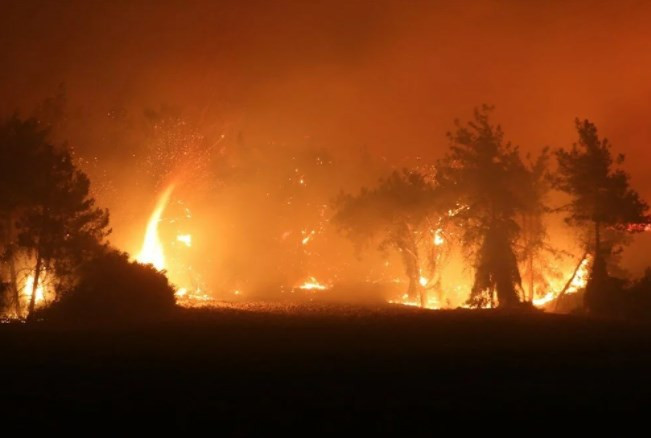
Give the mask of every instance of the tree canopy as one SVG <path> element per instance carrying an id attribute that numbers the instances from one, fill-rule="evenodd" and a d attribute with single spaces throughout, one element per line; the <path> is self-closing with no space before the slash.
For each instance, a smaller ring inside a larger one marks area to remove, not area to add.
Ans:
<path id="1" fill-rule="evenodd" d="M 618 288 L 607 286 L 613 284 L 608 272 L 608 263 L 613 254 L 615 244 L 624 242 L 623 233 L 642 231 L 651 221 L 648 215 L 649 206 L 630 185 L 630 176 L 620 167 L 624 161 L 624 155 L 613 156 L 611 146 L 607 139 L 599 138 L 596 126 L 588 120 L 575 120 L 578 137 L 578 142 L 574 143 L 570 149 L 560 149 L 556 151 L 558 169 L 555 186 L 570 196 L 570 203 L 564 207 L 567 223 L 586 229 L 590 225 L 593 229 L 593 239 L 586 241 L 586 251 L 594 253 L 593 267 L 586 290 L 586 306 L 594 310 L 604 308 L 604 303 L 612 301 L 609 296 Z M 611 238 L 604 242 L 604 231 L 608 232 Z"/>
<path id="2" fill-rule="evenodd" d="M 620 167 L 624 161 L 624 156 L 620 154 L 613 158 L 610 144 L 607 139 L 600 139 L 595 125 L 588 120 L 576 120 L 575 122 L 579 138 L 570 149 L 560 149 L 556 151 L 558 170 L 556 181 L 556 187 L 570 195 L 572 201 L 565 207 L 568 222 L 574 225 L 585 226 L 588 222 L 594 226 L 595 236 L 593 250 L 601 256 L 607 256 L 609 248 L 600 248 L 600 231 L 604 226 L 624 231 L 636 231 L 640 226 L 651 223 L 648 214 L 649 207 L 636 191 L 630 187 L 630 176 Z"/>
<path id="3" fill-rule="evenodd" d="M 94 199 L 90 195 L 90 182 L 87 176 L 76 167 L 66 146 L 55 146 L 49 142 L 47 129 L 42 128 L 36 119 L 23 120 L 14 116 L 0 123 L 0 214 L 3 229 L 2 242 L 4 268 L 9 272 L 14 308 L 19 317 L 22 312 L 19 290 L 24 288 L 19 285 L 18 271 L 25 270 L 30 273 L 32 279 L 28 307 L 29 314 L 33 313 L 37 299 L 36 292 L 45 271 L 56 273 L 61 289 L 70 273 L 99 246 L 103 245 L 108 233 L 108 211 L 96 207 Z M 26 266 L 16 266 L 22 260 Z"/>
<path id="4" fill-rule="evenodd" d="M 434 188 L 421 172 L 405 171 L 395 172 L 385 179 L 381 179 L 378 185 L 371 189 L 364 188 L 358 195 L 341 194 L 335 204 L 336 212 L 332 220 L 345 235 L 361 248 L 380 235 L 380 248 L 393 247 L 400 252 L 409 282 L 407 293 L 410 299 L 425 302 L 425 291 L 420 283 L 421 267 L 419 256 L 417 236 L 422 225 L 428 216 L 436 212 L 438 205 Z"/>
<path id="5" fill-rule="evenodd" d="M 437 163 L 436 183 L 439 191 L 445 199 L 449 200 L 451 215 L 462 231 L 462 239 L 465 247 L 474 254 L 475 277 L 470 300 L 471 305 L 482 306 L 494 303 L 495 292 L 500 306 L 512 306 L 519 301 L 517 290 L 520 286 L 521 279 L 513 244 L 521 231 L 515 216 L 527 208 L 523 191 L 527 181 L 527 172 L 521 160 L 518 148 L 505 141 L 501 127 L 492 124 L 489 117 L 492 108 L 485 106 L 475 111 L 473 120 L 464 125 L 457 121 L 454 131 L 448 134 L 450 142 L 449 153 Z"/>

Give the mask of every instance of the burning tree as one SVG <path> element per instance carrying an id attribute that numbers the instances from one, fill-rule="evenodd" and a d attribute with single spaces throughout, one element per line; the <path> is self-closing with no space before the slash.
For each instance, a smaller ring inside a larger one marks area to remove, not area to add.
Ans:
<path id="1" fill-rule="evenodd" d="M 598 286 L 612 283 L 608 273 L 608 265 L 614 253 L 615 246 L 624 243 L 625 232 L 643 231 L 651 222 L 647 214 L 649 207 L 629 185 L 629 174 L 618 168 L 625 160 L 621 154 L 613 158 L 608 140 L 599 138 L 596 126 L 590 121 L 577 119 L 575 123 L 579 138 L 570 150 L 560 149 L 556 152 L 559 167 L 555 182 L 556 187 L 571 197 L 570 203 L 563 208 L 568 214 L 566 220 L 569 224 L 583 228 L 592 228 L 593 238 L 586 241 L 586 252 L 594 254 L 593 268 L 586 288 L 585 305 L 590 310 L 604 310 L 602 304 L 608 301 L 607 295 L 613 292 Z M 608 237 L 604 240 L 604 232 L 608 232 Z"/>
<path id="2" fill-rule="evenodd" d="M 521 287 L 521 278 L 515 251 L 515 243 L 520 234 L 520 228 L 517 222 L 518 215 L 527 211 L 522 188 L 527 182 L 527 171 L 520 158 L 518 148 L 504 142 L 502 128 L 492 125 L 489 119 L 491 107 L 485 106 L 474 111 L 474 119 L 466 125 L 457 122 L 455 131 L 447 134 L 451 143 L 449 152 L 437 165 L 436 182 L 442 197 L 448 200 L 451 209 L 456 210 L 450 216 L 461 229 L 461 241 L 474 258 L 475 277 L 469 303 L 475 307 L 493 306 L 496 293 L 499 307 L 515 306 L 519 301 L 517 289 Z"/>
<path id="3" fill-rule="evenodd" d="M 518 187 L 523 204 L 519 215 L 520 237 L 517 243 L 518 249 L 517 254 L 522 266 L 522 276 L 526 286 L 525 300 L 532 303 L 536 298 L 536 291 L 545 293 L 550 286 L 548 279 L 549 270 L 548 256 L 558 256 L 559 251 L 551 247 L 548 243 L 547 227 L 545 221 L 546 214 L 550 212 L 550 208 L 546 205 L 546 198 L 551 189 L 551 179 L 549 173 L 549 149 L 545 148 L 541 154 L 534 160 L 528 160 L 522 182 Z"/>
<path id="4" fill-rule="evenodd" d="M 437 201 L 434 188 L 421 173 L 406 171 L 394 172 L 388 179 L 382 179 L 377 187 L 369 190 L 365 188 L 357 195 L 341 194 L 336 203 L 336 212 L 332 220 L 347 237 L 353 241 L 360 249 L 379 235 L 381 236 L 380 248 L 391 246 L 400 252 L 409 282 L 407 293 L 410 300 L 420 300 L 422 307 L 427 303 L 424 287 L 421 283 L 421 265 L 418 248 L 418 238 L 424 234 L 421 229 L 426 223 L 426 219 L 436 212 Z"/>
<path id="5" fill-rule="evenodd" d="M 3 219 L 3 263 L 9 272 L 11 293 L 16 315 L 21 315 L 17 260 L 28 260 L 30 276 L 29 289 L 23 288 L 29 297 L 28 312 L 33 313 L 44 273 L 51 272 L 63 282 L 79 264 L 98 248 L 108 233 L 108 212 L 97 208 L 89 194 L 89 181 L 85 174 L 75 167 L 66 148 L 53 146 L 47 139 L 48 132 L 42 128 L 35 119 L 21 120 L 15 116 L 0 124 L 0 214 Z"/>

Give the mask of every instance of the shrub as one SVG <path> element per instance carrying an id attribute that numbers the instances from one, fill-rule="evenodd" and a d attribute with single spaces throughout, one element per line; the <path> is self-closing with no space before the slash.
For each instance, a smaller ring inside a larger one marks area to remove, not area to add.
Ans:
<path id="1" fill-rule="evenodd" d="M 152 266 L 129 261 L 127 254 L 116 251 L 107 251 L 88 262 L 82 267 L 78 284 L 50 307 L 42 312 L 43 318 L 70 321 L 113 321 L 151 319 L 168 314 L 175 309 L 174 289 L 163 272 L 158 271 Z"/>

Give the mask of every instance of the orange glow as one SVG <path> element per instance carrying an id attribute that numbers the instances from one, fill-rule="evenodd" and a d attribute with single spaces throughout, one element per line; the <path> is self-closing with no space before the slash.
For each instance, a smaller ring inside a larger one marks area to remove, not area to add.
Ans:
<path id="1" fill-rule="evenodd" d="M 580 265 L 574 276 L 571 280 L 565 292 L 566 295 L 570 295 L 575 293 L 584 288 L 587 284 L 590 271 L 590 265 L 593 258 L 588 254 L 583 260 Z M 533 300 L 533 304 L 538 307 L 543 307 L 558 298 L 564 285 L 558 283 L 554 291 L 549 291 L 543 296 Z"/>
<path id="2" fill-rule="evenodd" d="M 192 236 L 189 234 L 181 234 L 177 236 L 177 241 L 181 242 L 187 246 L 187 247 L 191 247 L 192 245 Z"/>
<path id="3" fill-rule="evenodd" d="M 26 279 L 22 289 L 22 293 L 28 302 L 31 299 L 34 282 L 34 275 L 32 272 Z M 35 301 L 36 305 L 43 303 L 45 299 L 45 290 L 43 284 L 43 279 L 45 276 L 45 272 L 42 272 L 40 278 L 41 278 L 38 285 L 36 289 L 36 294 Z"/>
<path id="4" fill-rule="evenodd" d="M 321 283 L 314 277 L 310 276 L 305 282 L 298 287 L 299 289 L 306 290 L 325 290 L 329 288 L 329 287 Z"/>
<path id="5" fill-rule="evenodd" d="M 444 244 L 445 240 L 443 236 L 442 229 L 437 229 L 434 233 L 433 244 L 436 246 L 440 246 Z"/>
<path id="6" fill-rule="evenodd" d="M 438 300 L 434 297 L 428 296 L 425 306 L 421 306 L 421 302 L 418 300 L 410 300 L 408 295 L 404 294 L 400 300 L 389 300 L 388 303 L 393 304 L 397 304 L 412 307 L 421 307 L 426 309 L 435 310 L 442 308 Z"/>

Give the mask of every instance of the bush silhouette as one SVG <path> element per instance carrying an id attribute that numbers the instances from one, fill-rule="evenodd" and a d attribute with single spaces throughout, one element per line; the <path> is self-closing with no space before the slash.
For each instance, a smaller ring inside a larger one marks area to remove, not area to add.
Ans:
<path id="1" fill-rule="evenodd" d="M 584 303 L 587 310 L 591 313 L 606 316 L 614 316 L 621 315 L 625 294 L 624 290 L 625 282 L 608 274 L 605 261 L 603 257 L 598 257 L 595 261 L 590 277 L 586 286 L 584 297 Z"/>
<path id="2" fill-rule="evenodd" d="M 95 258 L 84 266 L 77 286 L 49 308 L 41 312 L 44 319 L 74 321 L 114 321 L 150 319 L 166 315 L 175 309 L 175 292 L 164 273 L 158 271 L 152 266 L 129 261 L 127 254 L 115 251 L 109 251 Z"/>
<path id="3" fill-rule="evenodd" d="M 632 284 L 628 291 L 625 303 L 625 313 L 628 318 L 634 319 L 647 320 L 651 319 L 651 268 L 647 268 L 646 272 L 642 278 Z"/>

